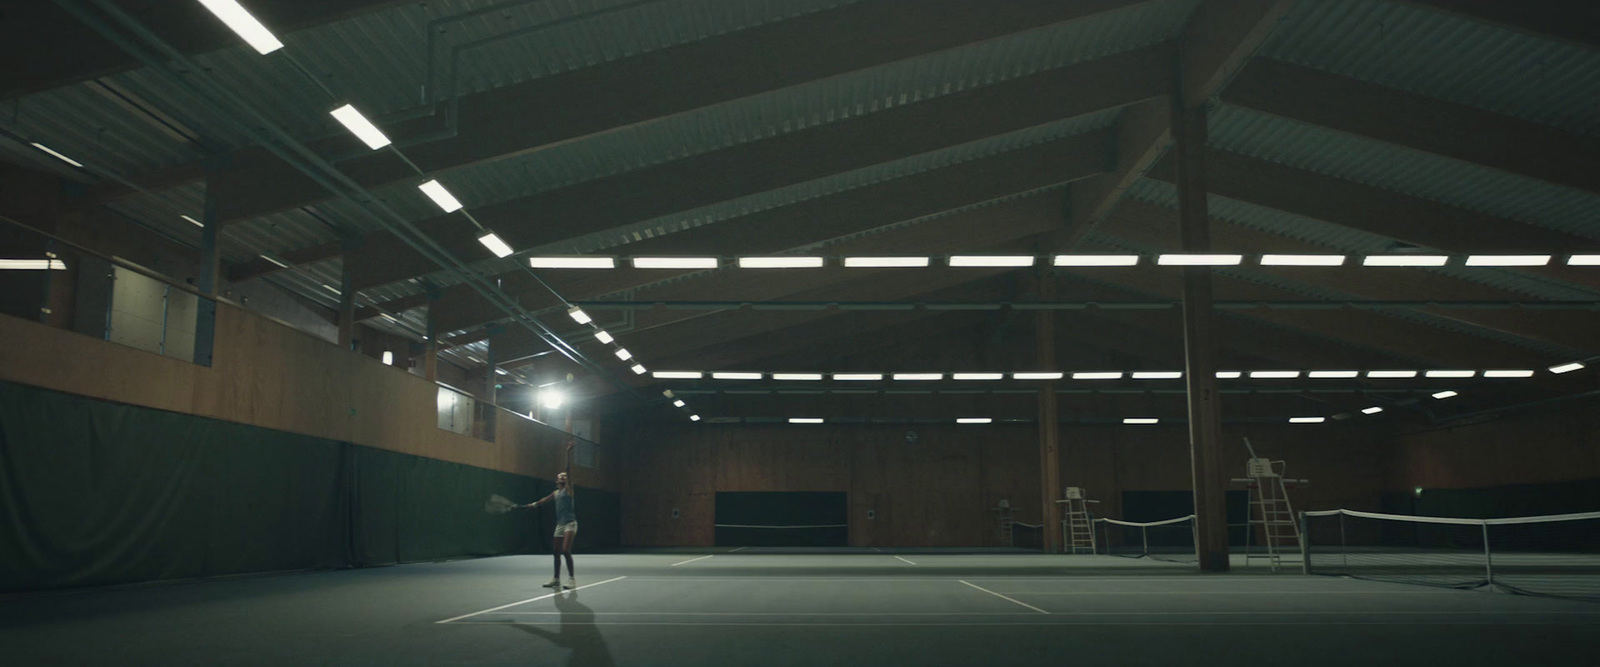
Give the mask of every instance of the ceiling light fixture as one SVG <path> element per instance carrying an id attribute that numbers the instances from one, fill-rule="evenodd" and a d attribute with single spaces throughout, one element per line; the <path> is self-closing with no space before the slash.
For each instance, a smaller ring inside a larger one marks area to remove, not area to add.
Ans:
<path id="1" fill-rule="evenodd" d="M 948 266 L 953 267 L 1029 267 L 1034 265 L 1036 258 L 1031 255 L 1020 256 L 1004 255 L 982 256 L 967 256 L 957 255 L 948 257 Z"/>
<path id="2" fill-rule="evenodd" d="M 652 373 L 652 377 L 659 379 L 700 379 L 705 375 L 701 372 L 691 371 L 656 371 Z"/>
<path id="3" fill-rule="evenodd" d="M 1451 390 L 1446 390 L 1432 394 L 1432 398 L 1441 400 L 1454 397 L 1459 395 L 1458 392 Z"/>
<path id="4" fill-rule="evenodd" d="M 618 348 L 614 353 L 619 359 L 624 361 L 628 360 L 632 358 L 632 354 L 627 349 L 623 348 Z"/>
<path id="5" fill-rule="evenodd" d="M 180 215 L 180 219 L 181 218 L 195 225 L 200 227 L 204 227 L 203 223 L 190 216 L 186 215 Z"/>
<path id="6" fill-rule="evenodd" d="M 1414 370 L 1371 370 L 1366 373 L 1366 377 L 1370 379 L 1390 379 L 1413 378 L 1417 376 L 1418 372 Z"/>
<path id="7" fill-rule="evenodd" d="M 990 381 L 1003 379 L 1004 373 L 990 373 L 966 372 L 964 373 L 956 373 L 952 374 L 952 379 L 959 381 Z"/>
<path id="8" fill-rule="evenodd" d="M 773 373 L 771 377 L 775 380 L 786 381 L 819 381 L 823 379 L 823 375 L 819 373 Z"/>
<path id="9" fill-rule="evenodd" d="M 1363 258 L 1363 266 L 1386 267 L 1429 267 L 1444 266 L 1448 260 L 1448 256 L 1440 255 L 1369 255 Z"/>
<path id="10" fill-rule="evenodd" d="M 330 112 L 330 114 L 371 149 L 376 150 L 391 144 L 391 140 L 349 103 Z"/>
<path id="11" fill-rule="evenodd" d="M 1579 370 L 1585 368 L 1585 364 L 1578 362 L 1573 362 L 1549 367 L 1549 371 L 1556 374 L 1562 374 L 1573 371 Z"/>
<path id="12" fill-rule="evenodd" d="M 1250 371 L 1248 376 L 1252 379 L 1291 379 L 1300 377 L 1301 372 L 1297 370 L 1270 370 L 1266 371 Z"/>
<path id="13" fill-rule="evenodd" d="M 1600 266 L 1600 255 L 1594 254 L 1584 254 L 1580 255 L 1571 255 L 1566 263 L 1570 266 Z"/>
<path id="14" fill-rule="evenodd" d="M 595 339 L 604 344 L 611 344 L 615 339 L 607 332 L 603 330 L 595 332 Z"/>
<path id="15" fill-rule="evenodd" d="M 592 318 L 579 307 L 574 305 L 568 312 L 570 317 L 579 324 L 587 324 L 592 322 Z"/>
<path id="16" fill-rule="evenodd" d="M 899 381 L 920 381 L 941 380 L 944 374 L 938 373 L 893 373 L 893 379 Z"/>
<path id="17" fill-rule="evenodd" d="M 1289 419 L 1289 423 L 1301 424 L 1322 423 L 1327 419 L 1324 417 L 1293 417 Z"/>
<path id="18" fill-rule="evenodd" d="M 436 180 L 430 180 L 419 185 L 418 188 L 446 213 L 450 213 L 462 209 L 462 204 Z"/>
<path id="19" fill-rule="evenodd" d="M 636 364 L 631 367 L 631 370 L 637 375 L 642 375 L 646 373 L 647 369 L 641 364 Z"/>
<path id="20" fill-rule="evenodd" d="M 1264 254 L 1260 260 L 1260 265 L 1265 266 L 1342 266 L 1348 258 L 1344 255 L 1312 254 Z"/>
<path id="21" fill-rule="evenodd" d="M 1104 371 L 1102 372 L 1076 372 L 1072 373 L 1071 378 L 1075 380 L 1110 380 L 1121 379 L 1125 374 L 1120 371 Z"/>
<path id="22" fill-rule="evenodd" d="M 531 268 L 560 269 L 616 269 L 616 261 L 614 257 L 604 256 L 542 256 L 528 258 Z"/>
<path id="23" fill-rule="evenodd" d="M 1121 423 L 1128 425 L 1151 425 L 1159 423 L 1159 419 L 1155 418 L 1124 418 Z"/>
<path id="24" fill-rule="evenodd" d="M 1482 377 L 1489 378 L 1524 378 L 1534 376 L 1534 371 L 1518 369 L 1512 370 L 1506 368 L 1501 370 L 1485 370 Z"/>
<path id="25" fill-rule="evenodd" d="M 1506 267 L 1539 266 L 1548 265 L 1552 259 L 1552 255 L 1470 255 L 1465 262 L 1465 266 Z"/>
<path id="26" fill-rule="evenodd" d="M 499 258 L 504 258 L 513 254 L 514 250 L 494 233 L 490 231 L 486 231 L 483 235 L 478 237 L 478 241 Z"/>
<path id="27" fill-rule="evenodd" d="M 927 267 L 930 263 L 930 257 L 845 257 L 842 264 L 848 268 L 906 268 Z"/>
<path id="28" fill-rule="evenodd" d="M 1308 372 L 1307 377 L 1314 379 L 1339 379 L 1358 378 L 1361 372 L 1353 370 L 1317 370 Z"/>
<path id="29" fill-rule="evenodd" d="M 1378 413 L 1383 412 L 1384 408 L 1376 406 L 1371 406 L 1373 407 L 1364 408 L 1361 412 L 1369 415 Z"/>
<path id="30" fill-rule="evenodd" d="M 83 168 L 82 164 L 72 159 L 67 157 L 56 151 L 36 142 L 31 142 L 31 145 L 69 164 L 74 167 Z"/>
<path id="31" fill-rule="evenodd" d="M 992 418 L 957 418 L 956 422 L 959 424 L 988 424 L 993 422 Z"/>
<path id="32" fill-rule="evenodd" d="M 715 257 L 633 257 L 631 261 L 635 269 L 715 269 L 720 267 L 719 259 Z"/>
<path id="33" fill-rule="evenodd" d="M 1054 266 L 1061 267 L 1123 266 L 1133 266 L 1138 264 L 1140 259 L 1139 255 L 1055 255 L 1053 261 Z"/>
<path id="34" fill-rule="evenodd" d="M 1018 380 L 1055 380 L 1063 378 L 1063 372 L 1018 372 L 1012 374 L 1013 379 Z"/>
<path id="35" fill-rule="evenodd" d="M 883 379 L 883 375 L 878 373 L 833 373 L 832 379 L 838 381 L 877 381 Z"/>
<path id="36" fill-rule="evenodd" d="M 824 423 L 824 419 L 820 418 L 789 418 L 788 422 L 792 424 L 819 424 Z"/>
<path id="37" fill-rule="evenodd" d="M 1150 380 L 1179 379 L 1183 377 L 1182 371 L 1136 371 L 1131 374 L 1132 379 L 1141 380 Z"/>
<path id="38" fill-rule="evenodd" d="M 265 55 L 282 48 L 283 44 L 263 25 L 235 0 L 200 0 L 200 3 L 260 54 Z"/>
<path id="39" fill-rule="evenodd" d="M 739 257 L 737 261 L 740 268 L 753 269 L 808 268 L 819 268 L 825 266 L 823 257 L 807 256 L 781 256 L 779 257 Z"/>
<path id="40" fill-rule="evenodd" d="M 1423 374 L 1428 378 L 1472 378 L 1478 373 L 1474 370 L 1428 370 Z"/>
<path id="41" fill-rule="evenodd" d="M 1163 254 L 1158 256 L 1157 265 L 1170 266 L 1229 266 L 1241 264 L 1243 256 L 1236 254 Z"/>
<path id="42" fill-rule="evenodd" d="M 714 372 L 710 375 L 713 379 L 730 380 L 762 380 L 763 374 L 759 372 Z"/>
<path id="43" fill-rule="evenodd" d="M 0 259 L 0 270 L 65 270 L 66 266 L 64 262 L 58 259 Z"/>

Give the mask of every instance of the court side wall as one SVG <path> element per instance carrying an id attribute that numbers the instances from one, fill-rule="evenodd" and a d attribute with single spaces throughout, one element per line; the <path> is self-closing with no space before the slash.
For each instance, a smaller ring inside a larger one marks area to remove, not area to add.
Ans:
<path id="1" fill-rule="evenodd" d="M 714 543 L 714 498 L 717 491 L 829 491 L 850 493 L 849 535 L 852 546 L 990 546 L 1000 544 L 994 508 L 1003 497 L 1016 509 L 1015 520 L 1036 525 L 1042 516 L 1037 427 L 1031 425 L 795 426 L 710 425 L 685 427 L 655 424 L 621 433 L 626 446 L 623 476 L 623 544 L 631 546 L 707 546 Z M 1247 454 L 1240 438 L 1249 435 L 1260 456 L 1287 461 L 1289 477 L 1312 479 L 1311 484 L 1291 491 L 1296 510 L 1347 507 L 1378 510 L 1386 479 L 1380 447 L 1368 430 L 1335 426 L 1304 429 L 1242 426 L 1225 432 L 1225 468 L 1232 477 L 1244 477 Z M 1192 489 L 1187 431 L 1182 427 L 1146 427 L 1062 425 L 1060 430 L 1062 486 L 1080 486 L 1101 503 L 1092 508 L 1099 515 L 1122 519 L 1123 491 L 1184 491 Z M 904 433 L 915 429 L 918 441 L 908 444 Z"/>
<path id="2" fill-rule="evenodd" d="M 1490 511 L 1509 516 L 1600 510 L 1600 401 L 1573 402 L 1536 412 L 1520 413 L 1477 424 L 1395 435 L 1391 449 L 1393 480 L 1390 491 L 1421 513 L 1478 513 Z M 1424 490 L 1420 498 L 1413 493 L 1418 486 Z"/>
<path id="3" fill-rule="evenodd" d="M 553 479 L 564 461 L 565 433 L 502 411 L 495 443 L 438 429 L 436 384 L 234 306 L 219 302 L 213 365 L 201 366 L 12 317 L 0 317 L 0 379 L 73 394 L 357 444 L 373 448 L 544 479 Z M 615 490 L 614 457 L 602 449 L 598 468 L 582 470 L 586 487 Z"/>

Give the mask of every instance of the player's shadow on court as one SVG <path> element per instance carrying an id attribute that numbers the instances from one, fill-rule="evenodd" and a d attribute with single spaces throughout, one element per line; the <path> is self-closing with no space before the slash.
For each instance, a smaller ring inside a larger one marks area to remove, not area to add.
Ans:
<path id="1" fill-rule="evenodd" d="M 560 613 L 560 627 L 555 632 L 534 624 L 516 624 L 515 627 L 571 651 L 567 664 L 576 667 L 614 667 L 615 663 L 596 625 L 594 610 L 578 602 L 578 594 L 575 589 L 553 597 L 556 608 Z"/>

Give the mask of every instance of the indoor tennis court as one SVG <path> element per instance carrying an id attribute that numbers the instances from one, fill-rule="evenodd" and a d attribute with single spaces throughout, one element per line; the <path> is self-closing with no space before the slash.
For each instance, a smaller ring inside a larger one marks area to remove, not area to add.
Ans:
<path id="1" fill-rule="evenodd" d="M 0 665 L 1579 665 L 1600 664 L 1600 100 L 1600 2 L 1570 0 L 26 0 L 0 10 Z"/>

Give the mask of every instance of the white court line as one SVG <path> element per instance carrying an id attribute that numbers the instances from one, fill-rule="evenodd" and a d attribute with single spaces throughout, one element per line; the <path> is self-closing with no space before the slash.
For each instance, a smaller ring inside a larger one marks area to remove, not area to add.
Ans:
<path id="1" fill-rule="evenodd" d="M 900 627 L 1047 626 L 1054 627 L 1155 626 L 1166 627 L 1203 626 L 1255 627 L 1266 626 L 1392 626 L 1396 625 L 1417 626 L 1525 626 L 1546 627 L 1549 623 L 1508 623 L 1504 621 L 1462 621 L 1374 622 L 1346 621 L 1283 622 L 1102 622 L 928 622 L 850 623 L 820 622 L 785 623 L 761 622 L 737 623 L 707 622 L 631 622 L 590 622 L 581 624 L 592 626 L 648 626 L 767 627 L 804 626 L 829 627 L 867 627 L 871 626 Z M 506 625 L 502 622 L 467 621 L 454 624 L 461 625 L 471 624 Z"/>
<path id="2" fill-rule="evenodd" d="M 443 624 L 458 620 L 496 611 L 531 602 L 547 599 L 567 591 L 558 591 L 537 597 L 481 611 L 471 613 L 436 622 L 436 624 Z M 574 591 L 604 584 L 627 578 L 626 576 L 620 576 L 615 578 L 593 583 L 567 590 Z"/>
<path id="3" fill-rule="evenodd" d="M 882 553 L 882 550 L 876 547 L 872 547 L 874 551 L 881 553 Z"/>
<path id="4" fill-rule="evenodd" d="M 1226 595 L 1283 595 L 1286 591 L 1088 591 L 1066 592 L 1014 591 L 1004 591 L 1000 593 L 1012 595 L 1111 595 L 1120 596 L 1143 595 L 1203 595 L 1207 596 Z M 1292 591 L 1292 593 L 1315 595 L 1321 594 L 1336 595 L 1340 594 L 1363 595 L 1437 595 L 1459 593 L 1475 593 L 1471 591 L 1452 589 L 1450 590 L 1406 591 Z"/>
<path id="5" fill-rule="evenodd" d="M 896 558 L 902 561 L 912 565 L 916 565 L 916 563 L 902 557 L 898 556 L 893 556 Z"/>
<path id="6" fill-rule="evenodd" d="M 989 590 L 963 580 L 957 580 L 961 583 L 989 594 L 1037 611 L 1042 614 L 1050 614 L 1050 612 L 1014 599 Z"/>
<path id="7" fill-rule="evenodd" d="M 673 567 L 680 565 L 701 560 L 712 557 L 714 555 L 708 555 L 700 557 L 694 558 L 676 563 L 669 565 Z"/>
<path id="8" fill-rule="evenodd" d="M 968 616 L 1024 616 L 1031 617 L 1035 615 L 1027 612 L 594 612 L 591 616 L 780 616 Z M 499 612 L 503 614 L 534 615 L 560 615 L 566 613 L 561 611 L 538 611 L 536 612 Z"/>
<path id="9" fill-rule="evenodd" d="M 749 547 L 740 547 L 732 550 L 727 553 L 733 553 L 747 549 Z"/>

